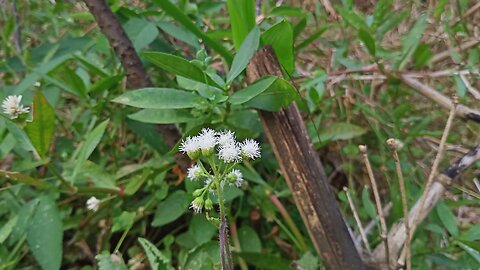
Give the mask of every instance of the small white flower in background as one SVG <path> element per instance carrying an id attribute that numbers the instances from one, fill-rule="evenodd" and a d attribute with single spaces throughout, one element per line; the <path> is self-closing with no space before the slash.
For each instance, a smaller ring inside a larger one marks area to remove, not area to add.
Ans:
<path id="1" fill-rule="evenodd" d="M 234 132 L 233 132 L 229 130 L 219 133 L 217 141 L 220 146 L 220 147 L 224 147 L 227 145 L 235 144 L 235 136 Z"/>
<path id="2" fill-rule="evenodd" d="M 261 156 L 260 152 L 260 148 L 259 143 L 252 139 L 248 139 L 243 142 L 242 142 L 240 146 L 242 155 L 251 159 L 259 158 Z"/>
<path id="3" fill-rule="evenodd" d="M 16 119 L 20 114 L 27 113 L 29 112 L 29 108 L 24 106 L 19 103 L 21 103 L 22 95 L 17 95 L 19 96 L 13 95 L 9 95 L 2 103 L 2 107 L 5 113 L 9 115 L 11 119 Z"/>
<path id="4" fill-rule="evenodd" d="M 217 142 L 216 132 L 214 130 L 207 128 L 203 128 L 205 129 L 202 129 L 201 133 L 197 138 L 199 145 L 200 149 L 202 150 L 202 154 L 208 155 L 209 154 L 213 151 L 215 146 L 216 146 Z"/>
<path id="5" fill-rule="evenodd" d="M 87 209 L 95 212 L 98 211 L 100 204 L 100 200 L 99 200 L 95 197 L 93 196 L 88 199 L 86 205 L 87 203 Z"/>
<path id="6" fill-rule="evenodd" d="M 234 144 L 229 144 L 222 147 L 219 149 L 218 154 L 219 158 L 225 162 L 228 163 L 236 162 L 241 160 L 241 155 L 240 157 L 241 152 L 240 149 L 236 143 L 232 143 Z"/>
<path id="7" fill-rule="evenodd" d="M 197 137 L 187 137 L 181 144 L 179 150 L 182 152 L 187 154 L 190 158 L 195 159 L 195 155 L 198 150 L 200 150 L 200 145 Z"/>
<path id="8" fill-rule="evenodd" d="M 243 174 L 237 169 L 233 169 L 227 176 L 227 180 L 229 181 L 231 185 L 233 184 L 238 187 L 240 187 L 243 183 Z"/>
<path id="9" fill-rule="evenodd" d="M 199 179 L 201 176 L 203 170 L 202 170 L 198 164 L 191 167 L 187 170 L 187 176 L 190 180 L 194 181 Z"/>

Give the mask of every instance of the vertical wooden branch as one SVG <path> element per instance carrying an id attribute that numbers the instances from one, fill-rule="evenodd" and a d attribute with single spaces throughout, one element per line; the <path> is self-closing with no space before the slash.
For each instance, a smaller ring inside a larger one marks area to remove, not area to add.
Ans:
<path id="1" fill-rule="evenodd" d="M 275 112 L 258 111 L 268 140 L 272 147 L 283 174 L 292 192 L 295 201 L 315 247 L 328 269 L 365 269 L 363 262 L 350 236 L 334 195 L 329 185 L 320 160 L 308 136 L 304 122 L 296 105 L 292 104 L 288 108 Z M 247 69 L 247 79 L 250 84 L 265 75 L 275 75 L 281 77 L 282 73 L 277 59 L 271 47 L 269 46 L 262 49 L 254 55 Z"/>
<path id="2" fill-rule="evenodd" d="M 151 87 L 153 85 L 131 41 L 117 19 L 105 0 L 83 0 L 95 18 L 101 30 L 108 40 L 115 52 L 127 74 L 127 84 L 129 88 L 136 88 Z M 157 125 L 159 132 L 160 133 L 169 147 L 173 147 L 181 137 L 179 132 L 175 125 L 171 124 Z M 186 156 L 179 153 L 176 156 L 177 162 L 185 171 L 190 162 Z"/>

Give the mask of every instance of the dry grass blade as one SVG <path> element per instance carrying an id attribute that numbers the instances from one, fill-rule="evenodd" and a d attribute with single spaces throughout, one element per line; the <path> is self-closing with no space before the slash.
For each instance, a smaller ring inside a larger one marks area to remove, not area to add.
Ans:
<path id="1" fill-rule="evenodd" d="M 358 227 L 360 235 L 365 247 L 370 255 L 371 251 L 371 249 L 360 219 L 358 213 L 349 193 L 347 187 L 344 187 L 343 190 L 345 191 L 349 205 L 354 215 L 354 217 Z"/>

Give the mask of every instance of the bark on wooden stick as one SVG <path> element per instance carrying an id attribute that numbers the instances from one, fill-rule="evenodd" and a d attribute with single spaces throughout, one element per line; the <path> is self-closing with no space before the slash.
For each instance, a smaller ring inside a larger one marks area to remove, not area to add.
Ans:
<path id="1" fill-rule="evenodd" d="M 329 185 L 320 160 L 308 136 L 304 122 L 296 105 L 292 104 L 288 108 L 275 112 L 259 111 L 260 116 L 265 133 L 279 163 L 283 174 L 292 192 L 295 201 L 315 247 L 328 269 L 365 269 L 364 265 L 344 222 L 334 194 Z M 280 66 L 271 47 L 267 46 L 254 55 L 247 69 L 247 81 L 251 83 L 264 76 L 269 75 L 282 76 Z"/>
<path id="2" fill-rule="evenodd" d="M 115 52 L 127 74 L 127 84 L 129 88 L 136 88 L 151 87 L 153 85 L 131 41 L 117 19 L 105 0 L 84 0 L 85 3 L 94 17 L 101 30 L 108 40 Z M 169 147 L 173 147 L 181 137 L 179 132 L 175 125 L 169 124 L 165 124 L 157 126 L 159 132 L 162 136 Z M 178 165 L 184 170 L 188 167 L 190 162 L 186 156 L 179 153 L 176 156 Z"/>

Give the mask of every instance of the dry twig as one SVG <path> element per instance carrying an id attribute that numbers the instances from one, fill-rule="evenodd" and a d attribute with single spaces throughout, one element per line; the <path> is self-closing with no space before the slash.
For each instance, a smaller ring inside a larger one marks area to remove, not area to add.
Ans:
<path id="1" fill-rule="evenodd" d="M 359 149 L 362 154 L 363 159 L 366 166 L 368 175 L 370 179 L 374 196 L 375 201 L 378 215 L 380 220 L 381 230 L 381 237 L 383 241 L 385 248 L 385 258 L 389 269 L 390 269 L 389 265 L 390 258 L 388 240 L 387 236 L 388 230 L 386 224 L 382 206 L 376 182 L 371 165 L 368 158 L 367 147 L 364 145 L 359 145 Z"/>
<path id="2" fill-rule="evenodd" d="M 371 249 L 368 242 L 367 238 L 360 219 L 358 213 L 349 193 L 347 187 L 344 187 L 343 190 L 345 191 L 350 207 L 352 211 L 359 230 L 360 235 L 365 247 L 370 255 L 371 252 Z"/>

